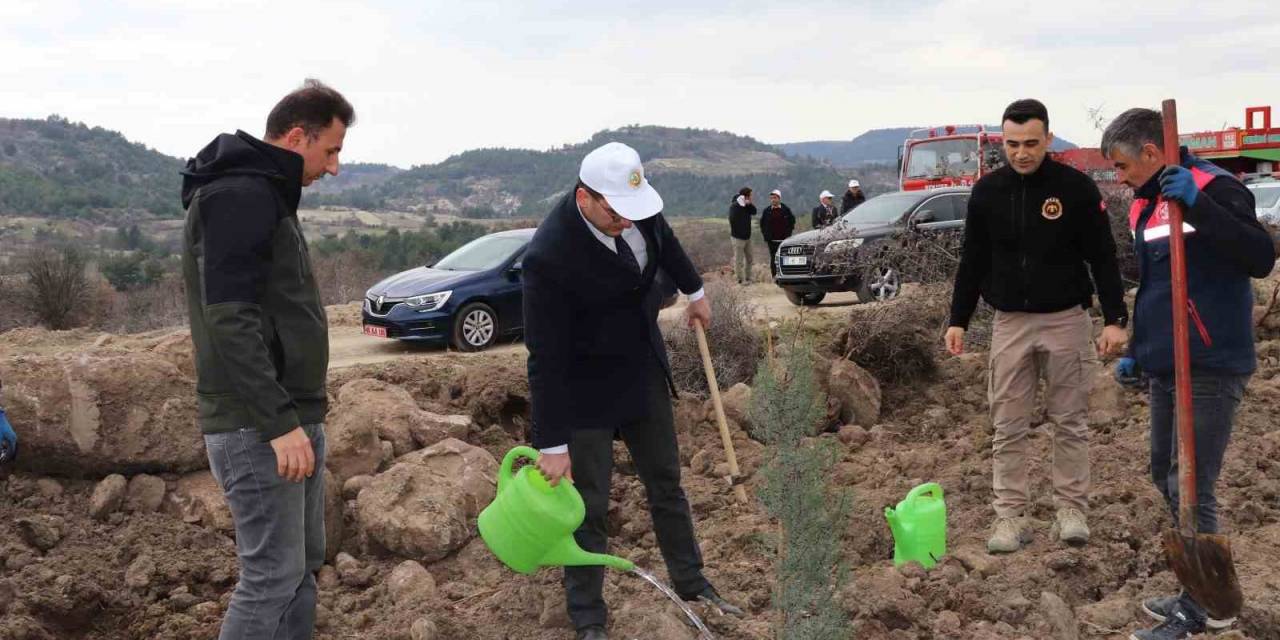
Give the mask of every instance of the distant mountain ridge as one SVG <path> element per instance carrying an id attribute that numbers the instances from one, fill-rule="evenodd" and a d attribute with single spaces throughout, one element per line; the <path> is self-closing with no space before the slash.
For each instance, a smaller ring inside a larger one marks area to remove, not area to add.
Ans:
<path id="1" fill-rule="evenodd" d="M 540 217 L 573 185 L 581 159 L 592 149 L 609 141 L 623 142 L 636 149 L 644 161 L 647 175 L 663 196 L 667 215 L 721 215 L 738 189 L 747 185 L 759 192 L 758 201 L 771 189 L 781 189 L 787 202 L 809 205 L 824 188 L 839 193 L 848 177 L 826 162 L 805 157 L 788 157 L 773 146 L 745 136 L 714 130 L 632 125 L 596 133 L 587 141 L 545 151 L 522 149 L 479 149 L 461 153 L 437 164 L 421 166 L 397 174 L 380 183 L 347 190 L 337 194 L 308 194 L 308 202 L 315 205 L 341 205 L 456 214 L 472 217 Z"/>
<path id="2" fill-rule="evenodd" d="M 910 133 L 921 127 L 903 127 L 870 130 L 850 140 L 844 141 L 808 141 L 773 145 L 789 157 L 800 157 L 805 156 L 826 161 L 837 167 L 855 167 L 870 163 L 896 163 L 898 150 Z M 1075 144 L 1061 138 L 1056 138 L 1050 149 L 1061 150 L 1076 148 Z"/>

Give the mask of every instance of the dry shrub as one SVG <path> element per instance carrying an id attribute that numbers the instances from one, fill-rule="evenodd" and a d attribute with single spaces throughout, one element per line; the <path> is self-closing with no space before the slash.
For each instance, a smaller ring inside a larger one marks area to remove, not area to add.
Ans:
<path id="1" fill-rule="evenodd" d="M 351 251 L 342 251 L 333 253 L 312 255 L 312 266 L 321 296 L 322 304 L 327 305 L 343 304 L 362 300 L 368 288 L 383 278 L 385 274 L 368 261 L 363 254 Z"/>
<path id="2" fill-rule="evenodd" d="M 707 333 L 708 345 L 719 386 L 723 390 L 735 384 L 750 381 L 756 370 L 761 353 L 762 337 L 753 325 L 753 306 L 739 288 L 718 283 L 710 283 L 705 286 L 712 309 L 712 324 Z M 701 394 L 709 393 L 695 332 L 681 320 L 666 332 L 665 339 L 674 381 L 678 390 Z"/>
<path id="3" fill-rule="evenodd" d="M 728 226 L 720 221 L 700 220 L 682 220 L 675 223 L 673 228 L 681 245 L 699 273 L 708 273 L 732 264 L 732 248 Z M 762 251 L 757 245 L 755 257 L 757 262 L 761 261 L 763 255 L 768 250 Z"/>
<path id="4" fill-rule="evenodd" d="M 107 289 L 110 302 L 103 307 L 111 309 L 110 316 L 95 319 L 93 326 L 97 329 L 113 333 L 139 333 L 158 329 L 184 326 L 187 321 L 187 304 L 185 294 L 185 287 L 180 274 L 168 274 L 149 286 L 122 292 Z"/>
<path id="5" fill-rule="evenodd" d="M 24 254 L 20 261 L 26 276 L 24 294 L 20 299 L 24 300 L 40 323 L 50 329 L 59 330 L 68 329 L 83 324 L 83 314 L 79 312 L 85 307 L 85 297 L 91 287 L 86 275 L 87 257 L 83 251 L 70 243 L 59 247 L 41 246 L 33 247 Z"/>
<path id="6" fill-rule="evenodd" d="M 924 286 L 909 294 L 885 303 L 856 307 L 851 313 L 849 326 L 838 335 L 834 346 L 839 355 L 854 362 L 874 375 L 883 385 L 890 386 L 931 378 L 936 374 L 938 358 L 943 348 L 943 335 L 948 325 L 952 290 L 950 285 L 938 283 Z M 981 351 L 989 348 L 993 310 L 984 303 L 979 303 L 965 336 L 966 351 Z"/>

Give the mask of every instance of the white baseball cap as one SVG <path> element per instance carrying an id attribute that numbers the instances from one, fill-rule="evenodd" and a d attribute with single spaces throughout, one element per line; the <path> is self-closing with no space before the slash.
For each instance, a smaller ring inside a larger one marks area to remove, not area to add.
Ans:
<path id="1" fill-rule="evenodd" d="M 780 199 L 782 196 L 782 194 L 780 190 L 776 189 L 770 192 L 770 195 L 775 195 L 779 197 Z"/>
<path id="2" fill-rule="evenodd" d="M 847 187 L 851 188 L 860 187 L 860 184 L 858 180 L 850 180 Z"/>
<path id="3" fill-rule="evenodd" d="M 611 208 L 621 216 L 632 221 L 644 220 L 661 212 L 663 208 L 662 198 L 646 179 L 638 153 L 627 145 L 617 142 L 610 142 L 588 153 L 580 167 L 579 177 L 582 182 L 605 198 Z"/>
<path id="4" fill-rule="evenodd" d="M 823 190 L 819 196 L 820 199 L 827 198 L 832 198 L 833 194 L 827 190 Z"/>

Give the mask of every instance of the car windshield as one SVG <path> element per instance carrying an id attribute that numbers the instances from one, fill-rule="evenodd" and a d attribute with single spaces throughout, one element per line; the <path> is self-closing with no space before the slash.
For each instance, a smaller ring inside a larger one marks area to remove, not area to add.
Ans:
<path id="1" fill-rule="evenodd" d="M 943 139 L 920 142 L 910 146 L 905 173 L 906 178 L 932 178 L 946 176 L 959 177 L 966 176 L 973 177 L 977 175 L 979 167 L 978 144 L 976 139 L 963 138 L 961 139 Z"/>
<path id="2" fill-rule="evenodd" d="M 1256 203 L 1256 207 L 1262 209 L 1270 208 L 1276 205 L 1280 200 L 1280 183 L 1275 185 L 1257 186 L 1252 188 Z"/>
<path id="3" fill-rule="evenodd" d="M 527 238 L 519 237 L 490 235 L 476 239 L 454 251 L 434 265 L 435 269 L 458 271 L 481 271 L 495 268 L 499 266 L 527 243 Z"/>
<path id="4" fill-rule="evenodd" d="M 899 220 L 911 207 L 922 199 L 928 192 L 903 192 L 881 195 L 870 199 L 847 214 L 841 219 L 843 223 L 856 227 L 861 226 L 890 224 Z"/>

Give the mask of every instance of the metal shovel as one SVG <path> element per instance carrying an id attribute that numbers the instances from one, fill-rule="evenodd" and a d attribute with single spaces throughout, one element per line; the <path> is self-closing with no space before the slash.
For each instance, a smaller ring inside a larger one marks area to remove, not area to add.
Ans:
<path id="1" fill-rule="evenodd" d="M 1224 535 L 1197 533 L 1197 500 L 1195 466 L 1195 441 L 1191 383 L 1187 280 L 1182 208 L 1179 202 L 1168 200 L 1172 278 L 1172 305 L 1176 390 L 1179 492 L 1178 527 L 1165 531 L 1163 540 L 1168 562 L 1186 591 L 1213 617 L 1223 619 L 1238 616 L 1243 604 L 1243 595 L 1234 567 L 1229 537 Z M 1181 162 L 1177 132 L 1176 103 L 1171 99 L 1163 101 L 1164 151 L 1167 165 L 1177 166 Z"/>

